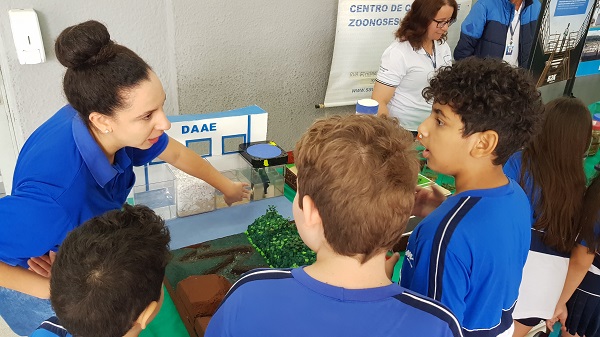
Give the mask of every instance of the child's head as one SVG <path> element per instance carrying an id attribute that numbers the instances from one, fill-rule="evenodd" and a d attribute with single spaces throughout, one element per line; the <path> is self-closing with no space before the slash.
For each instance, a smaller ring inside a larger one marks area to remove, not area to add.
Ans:
<path id="1" fill-rule="evenodd" d="M 169 245 L 170 235 L 163 220 L 147 207 L 125 205 L 123 210 L 110 211 L 101 216 L 92 219 L 72 231 L 62 243 L 53 266 L 50 283 L 51 303 L 61 323 L 70 333 L 84 337 L 103 336 L 121 336 L 128 332 L 135 324 L 140 324 L 142 328 L 154 318 L 162 302 L 162 284 L 166 266 L 170 258 Z"/>
<path id="2" fill-rule="evenodd" d="M 315 251 L 315 242 L 324 238 L 331 249 L 339 255 L 357 257 L 362 264 L 377 254 L 387 250 L 397 243 L 403 233 L 412 209 L 419 165 L 411 134 L 398 126 L 397 120 L 365 115 L 342 116 L 335 116 L 315 122 L 297 143 L 294 154 L 298 173 L 298 191 L 294 205 L 294 215 L 300 234 L 307 245 Z M 316 231 L 316 238 L 304 228 L 315 225 L 322 226 L 322 232 Z"/>
<path id="3" fill-rule="evenodd" d="M 585 104 L 579 99 L 566 97 L 551 100 L 545 107 L 545 118 L 542 129 L 523 150 L 520 183 L 529 194 L 537 191 L 533 206 L 536 215 L 534 227 L 544 232 L 544 243 L 549 246 L 560 251 L 569 252 L 574 246 L 580 229 L 574 220 L 581 211 L 581 196 L 585 191 L 586 178 L 583 165 L 583 157 L 589 145 L 591 136 L 591 115 Z M 532 180 L 526 183 L 526 174 Z"/>
<path id="4" fill-rule="evenodd" d="M 494 165 L 502 165 L 516 151 L 527 143 L 536 131 L 543 111 L 540 94 L 531 78 L 524 70 L 512 67 L 508 63 L 494 59 L 481 59 L 472 57 L 458 61 L 451 66 L 441 68 L 431 80 L 430 85 L 423 90 L 423 97 L 428 101 L 433 103 L 432 113 L 419 127 L 419 138 L 428 151 L 424 152 L 432 169 L 449 174 L 454 174 L 455 167 L 469 163 L 469 158 L 489 158 Z"/>

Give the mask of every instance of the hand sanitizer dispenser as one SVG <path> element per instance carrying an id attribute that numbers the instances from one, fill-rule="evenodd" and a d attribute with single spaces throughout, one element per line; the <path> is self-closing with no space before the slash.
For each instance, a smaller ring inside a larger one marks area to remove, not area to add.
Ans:
<path id="1" fill-rule="evenodd" d="M 35 64 L 45 62 L 46 58 L 38 19 L 36 12 L 32 9 L 9 9 L 9 16 L 12 33 L 18 58 L 20 64 Z"/>

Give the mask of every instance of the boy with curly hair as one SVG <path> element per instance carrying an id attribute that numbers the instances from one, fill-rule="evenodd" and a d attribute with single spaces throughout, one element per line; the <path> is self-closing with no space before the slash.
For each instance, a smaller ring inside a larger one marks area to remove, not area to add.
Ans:
<path id="1" fill-rule="evenodd" d="M 511 315 L 517 298 L 519 286 L 530 243 L 530 206 L 526 195 L 518 184 L 504 175 L 502 166 L 511 155 L 528 142 L 539 126 L 543 110 L 540 95 L 531 79 L 525 72 L 499 60 L 469 58 L 457 62 L 451 67 L 442 68 L 423 91 L 423 96 L 434 103 L 431 114 L 418 128 L 418 139 L 425 148 L 423 155 L 432 170 L 455 177 L 456 194 L 445 199 L 437 190 L 419 190 L 416 195 L 415 215 L 426 216 L 410 237 L 401 276 L 401 285 L 407 288 L 440 301 L 451 309 L 462 324 L 464 336 L 512 336 L 513 322 Z"/>
<path id="2" fill-rule="evenodd" d="M 205 337 L 224 336 L 264 337 L 277 336 L 358 336 L 380 336 L 403 335 L 426 336 L 461 336 L 460 326 L 449 310 L 438 302 L 412 292 L 392 283 L 385 273 L 385 254 L 402 236 L 414 202 L 414 191 L 417 179 L 418 163 L 411 133 L 400 128 L 395 120 L 364 115 L 352 115 L 344 117 L 337 116 L 315 122 L 298 142 L 294 153 L 298 172 L 298 191 L 293 204 L 293 214 L 299 234 L 308 247 L 316 252 L 317 260 L 313 265 L 292 269 L 266 269 L 251 271 L 234 284 L 208 326 Z"/>

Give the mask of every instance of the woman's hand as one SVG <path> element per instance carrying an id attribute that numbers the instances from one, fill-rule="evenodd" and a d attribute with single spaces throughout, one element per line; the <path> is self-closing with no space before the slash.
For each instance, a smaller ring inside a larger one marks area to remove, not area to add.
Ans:
<path id="1" fill-rule="evenodd" d="M 244 199 L 249 199 L 252 192 L 248 189 L 250 185 L 248 183 L 236 182 L 231 181 L 231 186 L 227 190 L 227 192 L 223 191 L 224 193 L 224 200 L 229 207 L 234 203 L 240 201 Z"/>
<path id="2" fill-rule="evenodd" d="M 50 279 L 51 273 L 51 268 L 54 261 L 56 257 L 56 252 L 50 251 L 48 255 L 42 255 L 44 256 L 30 258 L 28 261 L 29 269 L 37 274 Z"/>

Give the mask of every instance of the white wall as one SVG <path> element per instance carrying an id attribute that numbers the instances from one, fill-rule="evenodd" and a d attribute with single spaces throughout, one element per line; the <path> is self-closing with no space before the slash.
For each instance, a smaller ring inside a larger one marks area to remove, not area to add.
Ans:
<path id="1" fill-rule="evenodd" d="M 135 51 L 151 65 L 163 82 L 167 95 L 166 111 L 171 114 L 207 113 L 257 104 L 270 113 L 269 137 L 290 149 L 303 131 L 317 117 L 324 115 L 327 111 L 314 109 L 314 104 L 323 102 L 333 46 L 337 3 L 333 0 L 280 1 L 275 0 L 237 1 L 207 0 L 203 1 L 181 0 L 144 1 L 136 0 L 122 1 L 112 0 L 82 1 L 70 0 L 3 0 L 0 4 L 0 64 L 7 86 L 8 103 L 16 116 L 16 131 L 22 138 L 19 145 L 46 119 L 65 103 L 61 88 L 64 69 L 56 59 L 53 49 L 54 39 L 67 26 L 90 19 L 95 19 L 106 24 L 113 39 Z M 7 11 L 11 8 L 34 8 L 38 14 L 48 61 L 38 65 L 19 65 L 14 48 Z M 332 111 L 352 112 L 353 106 Z"/>
<path id="2" fill-rule="evenodd" d="M 101 0 L 89 1 L 67 0 L 1 0 L 0 5 L 0 66 L 6 88 L 7 102 L 13 115 L 9 116 L 14 123 L 17 148 L 44 121 L 66 102 L 61 90 L 64 68 L 57 61 L 53 51 L 54 39 L 65 27 L 93 18 L 106 24 L 114 40 L 129 47 L 145 59 L 154 69 L 163 82 L 167 94 L 166 111 L 170 114 L 188 114 L 214 112 L 256 104 L 269 112 L 269 137 L 290 151 L 299 137 L 314 119 L 332 113 L 353 113 L 354 106 L 316 110 L 313 105 L 323 102 L 334 43 L 337 8 L 337 0 L 256 0 L 252 1 L 196 0 Z M 14 47 L 7 13 L 10 8 L 34 8 L 38 13 L 46 50 L 47 62 L 37 65 L 19 65 Z M 595 76 L 577 82 L 575 95 L 590 103 L 598 98 L 597 89 L 600 77 Z M 553 98 L 555 90 L 546 90 L 545 98 Z M 0 147 L 4 145 L 0 134 Z"/>

